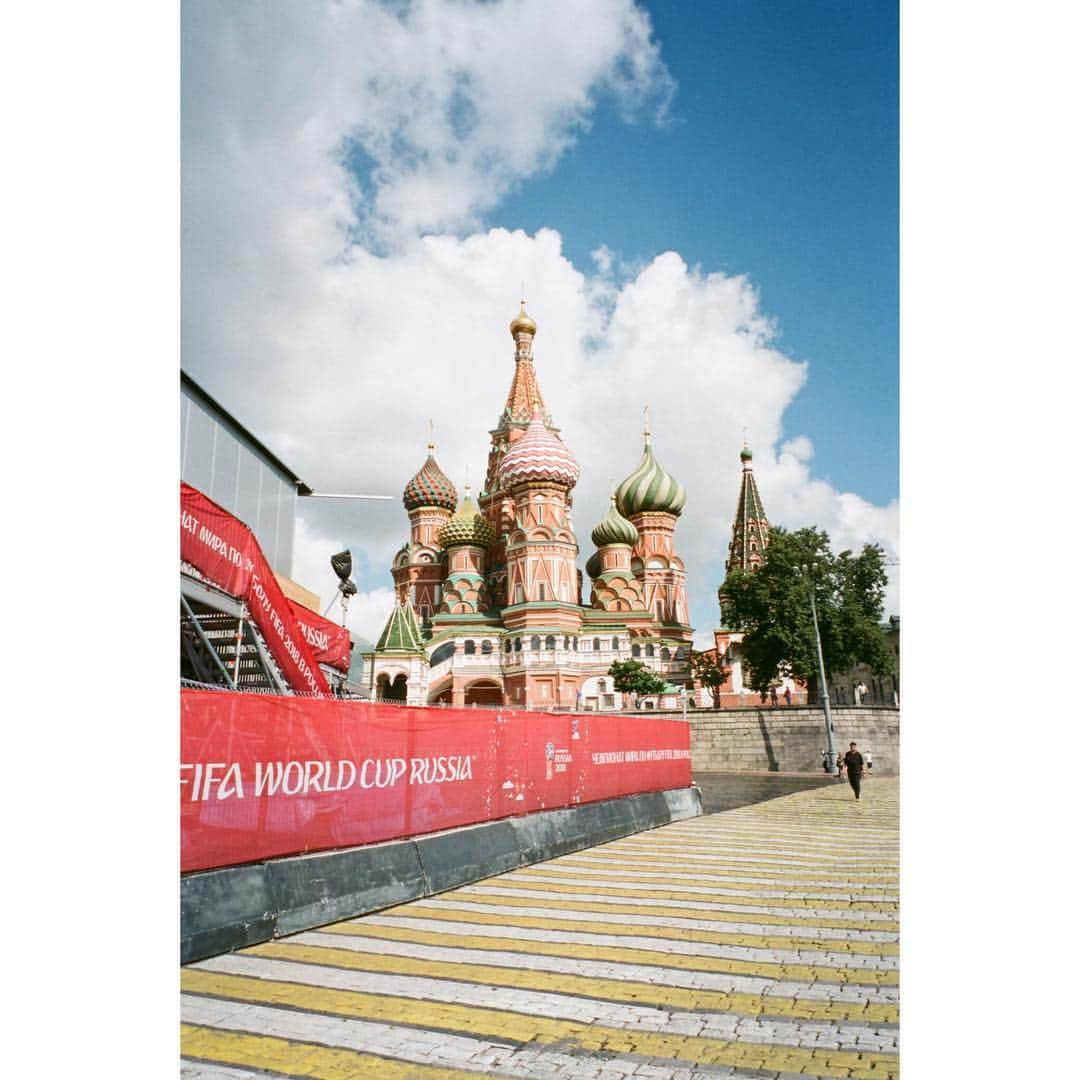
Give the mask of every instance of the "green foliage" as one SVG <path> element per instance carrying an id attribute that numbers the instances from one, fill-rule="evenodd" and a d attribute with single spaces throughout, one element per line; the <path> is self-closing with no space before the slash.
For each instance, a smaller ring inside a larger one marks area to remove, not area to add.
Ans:
<path id="1" fill-rule="evenodd" d="M 607 673 L 612 676 L 615 689 L 620 692 L 644 695 L 661 692 L 665 684 L 665 680 L 657 676 L 639 660 L 620 661 L 613 662 Z"/>
<path id="2" fill-rule="evenodd" d="M 763 563 L 757 571 L 733 571 L 724 582 L 725 618 L 732 628 L 743 632 L 742 654 L 753 689 L 764 692 L 772 681 L 791 675 L 817 689 L 818 665 L 809 594 L 812 587 L 827 674 L 849 670 L 855 663 L 866 663 L 876 676 L 892 674 L 896 665 L 880 624 L 886 578 L 882 548 L 867 544 L 857 557 L 849 550 L 833 556 L 827 533 L 808 527 L 791 533 L 778 527 L 771 532 Z"/>
<path id="3" fill-rule="evenodd" d="M 693 676 L 714 693 L 718 692 L 730 675 L 730 666 L 724 664 L 715 649 L 704 652 L 692 651 L 689 658 L 689 664 Z"/>

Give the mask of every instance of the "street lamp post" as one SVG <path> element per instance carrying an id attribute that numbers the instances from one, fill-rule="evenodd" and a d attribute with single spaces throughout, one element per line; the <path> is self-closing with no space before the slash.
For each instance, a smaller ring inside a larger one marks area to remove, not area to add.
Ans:
<path id="1" fill-rule="evenodd" d="M 812 617 L 818 661 L 823 706 L 825 715 L 826 725 L 828 763 L 830 774 L 836 771 L 836 754 L 832 734 L 833 728 L 826 675 L 816 610 L 815 596 L 813 579 L 807 567 L 801 568 L 808 582 Z"/>

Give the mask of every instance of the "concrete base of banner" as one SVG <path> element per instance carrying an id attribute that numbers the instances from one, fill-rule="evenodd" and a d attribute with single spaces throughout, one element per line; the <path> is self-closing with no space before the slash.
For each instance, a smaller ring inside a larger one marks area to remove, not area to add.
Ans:
<path id="1" fill-rule="evenodd" d="M 181 878 L 181 963 L 190 962 L 434 894 L 498 874 L 703 813 L 700 791 L 694 787 L 637 795 L 485 823 L 404 840 L 187 874 Z"/>

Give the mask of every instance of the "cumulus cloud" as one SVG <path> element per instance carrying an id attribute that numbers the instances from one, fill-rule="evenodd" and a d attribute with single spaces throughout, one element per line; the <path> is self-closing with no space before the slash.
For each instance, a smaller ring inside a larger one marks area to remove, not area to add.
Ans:
<path id="1" fill-rule="evenodd" d="M 552 417 L 583 467 L 573 513 L 584 561 L 592 551 L 587 536 L 606 508 L 609 485 L 632 470 L 641 452 L 642 407 L 649 404 L 656 456 L 688 489 L 688 502 L 676 539 L 688 566 L 692 620 L 708 640 L 738 489 L 743 429 L 748 431 L 769 519 L 785 525 L 819 524 L 843 547 L 874 539 L 896 550 L 897 511 L 836 490 L 812 476 L 810 439 L 783 432 L 782 414 L 807 379 L 807 369 L 775 348 L 775 328 L 748 279 L 689 266 L 675 251 L 628 264 L 617 256 L 618 236 L 582 269 L 565 257 L 558 232 L 484 228 L 477 223 L 512 186 L 550 167 L 587 128 L 594 105 L 607 93 L 627 117 L 661 118 L 673 88 L 643 12 L 628 0 L 381 4 L 361 1 L 328 5 L 186 5 L 184 9 L 183 220 L 183 361 L 187 369 L 317 490 L 398 495 L 424 458 L 429 418 L 434 420 L 438 460 L 457 486 L 482 484 L 487 448 L 514 370 L 509 328 L 521 280 L 529 283 L 538 377 Z M 331 552 L 352 547 L 361 593 L 351 604 L 350 626 L 365 637 L 376 637 L 391 604 L 389 559 L 408 533 L 407 516 L 395 502 L 302 502 L 293 575 L 328 601 L 333 587 L 326 563 Z"/>

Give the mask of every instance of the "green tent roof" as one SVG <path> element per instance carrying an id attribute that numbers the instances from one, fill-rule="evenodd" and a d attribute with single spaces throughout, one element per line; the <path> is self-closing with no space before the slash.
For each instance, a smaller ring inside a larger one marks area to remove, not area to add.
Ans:
<path id="1" fill-rule="evenodd" d="M 413 652 L 423 652 L 423 644 L 421 632 L 414 610 L 408 601 L 395 606 L 391 613 L 375 648 L 376 652 L 398 651 Z"/>

